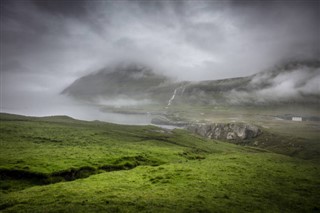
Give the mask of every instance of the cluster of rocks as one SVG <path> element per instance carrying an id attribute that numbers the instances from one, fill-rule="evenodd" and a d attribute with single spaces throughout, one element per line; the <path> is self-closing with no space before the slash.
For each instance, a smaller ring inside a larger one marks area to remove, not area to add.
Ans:
<path id="1" fill-rule="evenodd" d="M 262 132 L 258 127 L 250 124 L 240 123 L 194 123 L 186 126 L 187 130 L 204 137 L 211 139 L 233 140 L 242 140 L 251 139 L 256 137 L 260 135 Z"/>
<path id="2" fill-rule="evenodd" d="M 189 122 L 178 120 L 174 121 L 164 116 L 159 116 L 152 119 L 151 123 L 158 125 L 166 125 L 180 127 L 184 128 L 189 131 L 198 135 L 211 139 L 229 140 L 240 141 L 255 138 L 259 136 L 262 132 L 260 128 L 254 125 L 245 123 L 197 123 Z"/>

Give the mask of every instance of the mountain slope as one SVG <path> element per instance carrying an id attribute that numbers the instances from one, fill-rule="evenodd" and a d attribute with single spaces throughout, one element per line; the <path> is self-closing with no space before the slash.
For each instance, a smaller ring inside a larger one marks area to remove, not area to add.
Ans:
<path id="1" fill-rule="evenodd" d="M 254 105 L 301 103 L 305 103 L 320 104 L 320 88 L 319 84 L 320 80 L 320 61 L 304 61 L 302 62 L 292 62 L 277 66 L 269 70 L 252 75 L 252 76 L 219 80 L 196 82 L 191 82 L 184 87 L 184 92 L 180 98 L 182 102 L 193 102 L 197 100 L 199 102 L 209 104 L 224 104 L 241 105 L 245 104 Z"/>
<path id="2" fill-rule="evenodd" d="M 320 61 L 314 60 L 312 61 L 297 61 L 281 64 L 269 70 L 245 77 L 233 78 L 218 80 L 212 80 L 196 82 L 172 82 L 169 78 L 153 73 L 152 70 L 144 66 L 134 64 L 117 67 L 111 72 L 106 72 L 106 70 L 102 70 L 96 73 L 85 76 L 79 79 L 63 91 L 63 94 L 67 94 L 82 99 L 93 100 L 98 97 L 110 99 L 115 98 L 131 98 L 139 100 L 148 99 L 166 105 L 181 103 L 208 105 L 225 104 L 230 105 L 253 105 L 305 103 L 320 104 Z"/>
<path id="3" fill-rule="evenodd" d="M 82 99 L 93 101 L 99 98 L 107 98 L 111 99 L 118 98 L 136 99 L 138 100 L 150 98 L 152 92 L 151 91 L 158 87 L 169 83 L 170 81 L 168 77 L 156 74 L 149 68 L 145 66 L 134 63 L 124 63 L 105 68 L 97 72 L 81 77 L 63 91 L 62 93 L 71 96 Z"/>

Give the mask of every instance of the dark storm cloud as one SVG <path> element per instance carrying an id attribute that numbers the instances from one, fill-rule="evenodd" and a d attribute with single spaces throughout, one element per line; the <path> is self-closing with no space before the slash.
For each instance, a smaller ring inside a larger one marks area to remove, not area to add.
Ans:
<path id="1" fill-rule="evenodd" d="M 54 15 L 60 15 L 74 17 L 78 18 L 85 17 L 87 12 L 87 8 L 89 4 L 90 1 L 86 0 L 67 0 L 69 1 L 61 0 L 53 0 L 55 1 L 49 0 L 32 0 L 32 4 L 33 2 L 39 10 L 43 10 Z"/>
<path id="2" fill-rule="evenodd" d="M 174 76 L 182 76 L 180 70 L 187 70 L 186 78 L 196 79 L 219 78 L 250 74 L 271 65 L 284 58 L 304 57 L 308 58 L 319 53 L 318 41 L 319 31 L 319 6 L 317 1 L 261 1 L 255 0 L 243 1 L 190 1 L 68 1 L 21 0 L 21 1 L 5 1 L 4 5 L 5 11 L 2 33 L 3 52 L 6 58 L 11 58 L 15 56 L 41 53 L 42 58 L 47 55 L 49 61 L 53 58 L 51 53 L 63 54 L 75 52 L 96 57 L 91 61 L 108 63 L 111 58 L 119 57 L 150 60 L 154 63 L 161 62 L 167 72 Z M 224 76 L 216 75 L 220 72 L 225 73 Z M 237 74 L 233 71 L 237 68 Z"/>
<path id="3" fill-rule="evenodd" d="M 135 60 L 149 64 L 158 71 L 181 80 L 205 80 L 250 75 L 284 60 L 299 58 L 320 58 L 319 37 L 319 1 L 306 0 L 242 1 L 231 0 L 219 1 L 134 1 L 62 0 L 1 0 L 1 92 L 6 104 L 18 94 L 38 95 L 48 93 L 57 94 L 80 76 L 103 67 L 116 60 Z"/>

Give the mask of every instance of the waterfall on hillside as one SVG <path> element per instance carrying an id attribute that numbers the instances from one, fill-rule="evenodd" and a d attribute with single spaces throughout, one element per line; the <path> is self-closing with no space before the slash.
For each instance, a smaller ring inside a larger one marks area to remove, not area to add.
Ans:
<path id="1" fill-rule="evenodd" d="M 168 102 L 168 105 L 166 106 L 170 106 L 175 98 L 176 95 L 183 95 L 183 94 L 185 90 L 185 86 L 183 86 L 185 85 L 181 86 L 175 89 L 172 96 Z M 177 94 L 178 93 L 180 94 Z"/>
<path id="2" fill-rule="evenodd" d="M 173 95 L 168 102 L 168 105 L 166 106 L 170 106 L 175 97 L 176 93 L 178 88 L 177 87 L 174 91 Z"/>

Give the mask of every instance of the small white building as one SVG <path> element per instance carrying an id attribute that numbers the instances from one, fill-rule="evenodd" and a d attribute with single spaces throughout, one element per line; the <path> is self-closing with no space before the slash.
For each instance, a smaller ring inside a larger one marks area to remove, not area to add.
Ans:
<path id="1" fill-rule="evenodd" d="M 301 122 L 302 121 L 302 117 L 292 117 L 292 121 L 300 121 Z"/>

